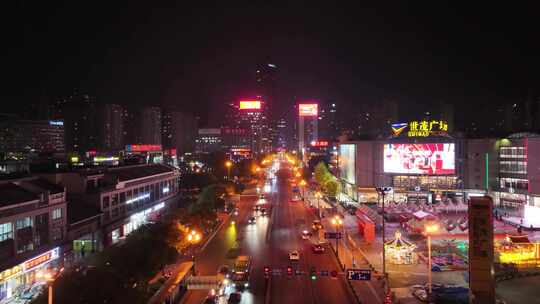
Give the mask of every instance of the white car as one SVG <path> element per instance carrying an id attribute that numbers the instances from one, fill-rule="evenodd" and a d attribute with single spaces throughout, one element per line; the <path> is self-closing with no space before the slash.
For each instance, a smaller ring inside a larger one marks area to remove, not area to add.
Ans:
<path id="1" fill-rule="evenodd" d="M 306 240 L 310 239 L 311 235 L 311 233 L 307 230 L 303 230 L 301 235 L 302 239 Z"/>
<path id="2" fill-rule="evenodd" d="M 292 261 L 299 261 L 300 257 L 299 252 L 297 251 L 293 251 L 289 253 L 289 260 Z"/>

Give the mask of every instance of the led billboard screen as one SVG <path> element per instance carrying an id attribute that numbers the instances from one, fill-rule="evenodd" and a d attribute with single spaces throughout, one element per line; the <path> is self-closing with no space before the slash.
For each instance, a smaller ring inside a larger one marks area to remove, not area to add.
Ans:
<path id="1" fill-rule="evenodd" d="M 243 100 L 242 102 L 241 100 L 239 106 L 240 110 L 257 110 L 261 109 L 261 102 L 258 100 Z"/>
<path id="2" fill-rule="evenodd" d="M 433 175 L 446 175 L 455 173 L 455 145 L 452 143 L 422 143 L 418 144 L 384 144 L 384 173 L 414 174 Z"/>
<path id="3" fill-rule="evenodd" d="M 318 114 L 318 104 L 299 104 L 299 116 L 306 116 L 308 117 L 313 116 L 317 116 Z"/>
<path id="4" fill-rule="evenodd" d="M 339 151 L 339 162 L 340 178 L 351 184 L 356 184 L 355 164 L 356 162 L 356 144 L 341 144 Z"/>

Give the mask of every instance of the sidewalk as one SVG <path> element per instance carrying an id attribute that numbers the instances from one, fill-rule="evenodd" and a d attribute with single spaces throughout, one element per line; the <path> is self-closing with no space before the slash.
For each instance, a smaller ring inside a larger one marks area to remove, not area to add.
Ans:
<path id="1" fill-rule="evenodd" d="M 319 200 L 322 217 L 321 222 L 327 231 L 333 231 L 331 220 L 331 216 L 335 210 L 342 214 L 344 219 L 343 230 L 343 238 L 337 241 L 338 245 L 337 252 L 339 256 L 338 259 L 342 266 L 342 270 L 351 269 L 373 269 L 369 261 L 370 260 L 360 248 L 361 241 L 357 233 L 357 227 L 356 220 L 342 209 L 340 206 L 334 207 L 322 199 Z M 383 280 L 382 282 L 373 270 L 371 281 L 349 281 L 353 290 L 363 303 L 372 304 L 380 304 L 384 298 L 384 291 Z M 305 204 L 310 205 L 317 206 L 317 200 L 310 191 L 306 191 Z M 336 252 L 336 240 L 329 240 L 330 247 Z M 373 261 L 378 259 L 371 258 Z M 317 215 L 317 211 L 313 212 Z"/>

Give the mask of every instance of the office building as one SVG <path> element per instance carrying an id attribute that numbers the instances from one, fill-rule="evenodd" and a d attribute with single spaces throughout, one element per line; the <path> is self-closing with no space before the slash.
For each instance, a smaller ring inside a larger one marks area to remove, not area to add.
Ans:
<path id="1" fill-rule="evenodd" d="M 31 153 L 59 152 L 61 153 L 65 151 L 64 130 L 64 122 L 60 120 L 21 120 L 15 117 L 11 116 L 2 118 L 2 127 L 0 131 L 0 151 L 8 153 L 17 152 Z"/>
<path id="2" fill-rule="evenodd" d="M 204 128 L 198 130 L 198 136 L 196 140 L 196 148 L 195 152 L 200 153 L 210 153 L 222 150 L 223 148 L 223 141 L 221 131 L 221 129 L 217 128 Z"/>
<path id="3" fill-rule="evenodd" d="M 99 146 L 100 150 L 109 151 L 118 151 L 122 149 L 124 145 L 124 110 L 122 106 L 115 104 L 106 104 L 99 106 L 98 116 L 99 136 L 100 145 Z"/>
<path id="4" fill-rule="evenodd" d="M 193 152 L 195 149 L 195 141 L 197 137 L 197 121 L 196 117 L 190 114 L 172 110 L 165 110 L 163 114 L 162 131 L 162 143 L 164 148 L 174 148 L 180 156 L 188 152 Z"/>
<path id="5" fill-rule="evenodd" d="M 162 113 L 160 107 L 143 107 L 141 110 L 139 119 L 139 125 L 140 139 L 142 144 L 161 144 L 162 134 L 161 130 L 162 122 Z"/>
<path id="6" fill-rule="evenodd" d="M 58 105 L 58 109 L 56 115 L 62 118 L 64 122 L 66 151 L 69 152 L 75 152 L 82 154 L 89 150 L 95 149 L 99 146 L 98 138 L 97 108 L 95 98 L 86 94 L 80 94 L 76 91 L 74 94 L 62 100 Z"/>

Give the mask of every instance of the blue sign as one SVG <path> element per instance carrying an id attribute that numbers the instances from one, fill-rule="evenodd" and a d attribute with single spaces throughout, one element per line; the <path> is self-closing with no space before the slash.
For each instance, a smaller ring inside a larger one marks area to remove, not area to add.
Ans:
<path id="1" fill-rule="evenodd" d="M 64 124 L 64 122 L 60 120 L 56 121 L 54 120 L 50 120 L 49 123 L 50 125 L 57 126 L 63 126 Z"/>
<path id="2" fill-rule="evenodd" d="M 328 276 L 329 274 L 330 273 L 326 270 L 321 270 L 320 275 L 321 276 Z"/>
<path id="3" fill-rule="evenodd" d="M 367 281 L 371 280 L 371 270 L 359 269 L 347 269 L 347 279 L 350 280 L 354 280 Z"/>

